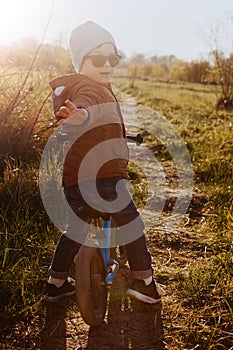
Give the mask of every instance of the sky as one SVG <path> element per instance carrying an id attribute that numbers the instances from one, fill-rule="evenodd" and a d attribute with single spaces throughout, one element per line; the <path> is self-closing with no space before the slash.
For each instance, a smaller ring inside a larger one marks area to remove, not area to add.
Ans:
<path id="1" fill-rule="evenodd" d="M 141 52 L 146 56 L 159 55 L 174 55 L 178 58 L 189 61 L 203 59 L 211 49 L 211 44 L 208 38 L 211 32 L 211 26 L 223 28 L 233 22 L 233 0 L 30 0 L 0 0 L 0 45 L 10 45 L 24 38 L 32 37 L 40 42 L 46 27 L 48 25 L 45 35 L 44 42 L 53 44 L 62 34 L 68 46 L 70 32 L 78 25 L 86 21 L 91 20 L 101 25 L 111 32 L 116 41 L 118 48 L 124 52 L 128 57 Z M 225 37 L 221 38 L 224 49 L 232 51 L 233 45 L 233 36 L 229 34 L 228 29 L 224 29 L 226 33 Z M 231 22 L 226 19 L 231 13 Z"/>

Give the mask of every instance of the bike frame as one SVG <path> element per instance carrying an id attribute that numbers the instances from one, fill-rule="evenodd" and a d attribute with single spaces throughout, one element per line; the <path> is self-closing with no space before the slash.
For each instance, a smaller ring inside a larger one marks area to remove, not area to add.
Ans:
<path id="1" fill-rule="evenodd" d="M 111 224 L 111 219 L 107 220 L 102 220 L 102 230 L 104 231 L 105 235 L 105 240 L 99 241 L 100 245 L 101 243 L 105 243 L 103 248 L 101 248 L 107 272 L 106 278 L 105 280 L 107 284 L 111 284 L 113 279 L 115 276 L 119 268 L 119 263 L 115 260 L 110 258 L 110 252 Z"/>

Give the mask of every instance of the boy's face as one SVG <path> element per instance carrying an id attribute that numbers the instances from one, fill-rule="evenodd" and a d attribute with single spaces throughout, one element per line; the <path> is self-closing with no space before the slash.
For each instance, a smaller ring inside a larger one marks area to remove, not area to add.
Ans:
<path id="1" fill-rule="evenodd" d="M 113 44 L 109 43 L 104 43 L 104 44 L 94 49 L 86 55 L 81 65 L 80 74 L 83 74 L 87 76 L 91 79 L 99 83 L 104 84 L 109 83 L 113 74 L 115 66 L 119 61 L 119 57 L 116 53 Z"/>

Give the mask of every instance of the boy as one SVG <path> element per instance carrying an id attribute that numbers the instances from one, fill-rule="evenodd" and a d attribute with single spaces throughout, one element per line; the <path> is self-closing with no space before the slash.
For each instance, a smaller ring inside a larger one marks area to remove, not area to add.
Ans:
<path id="1" fill-rule="evenodd" d="M 93 22 L 89 21 L 76 28 L 71 34 L 70 45 L 73 64 L 78 74 L 64 76 L 53 80 L 50 84 L 53 90 L 53 100 L 55 114 L 65 131 L 73 141 L 70 146 L 65 158 L 63 170 L 63 183 L 66 199 L 69 204 L 67 228 L 59 240 L 49 272 L 50 276 L 46 288 L 45 300 L 53 302 L 75 293 L 74 283 L 68 276 L 74 258 L 87 235 L 88 227 L 86 220 L 75 220 L 75 218 L 87 204 L 93 208 L 99 207 L 100 201 L 92 189 L 97 188 L 98 194 L 103 200 L 101 211 L 110 213 L 113 221 L 119 229 L 119 235 L 127 235 L 126 228 L 130 227 L 131 235 L 126 241 L 126 251 L 130 267 L 134 280 L 127 292 L 128 295 L 147 303 L 157 303 L 160 299 L 159 287 L 152 277 L 151 256 L 147 248 L 144 232 L 144 225 L 140 215 L 126 187 L 128 151 L 124 123 L 117 100 L 111 89 L 110 81 L 115 67 L 119 63 L 120 57 L 112 35 L 102 27 Z M 122 208 L 122 200 L 117 209 L 113 205 L 119 196 L 119 190 L 125 204 Z"/>

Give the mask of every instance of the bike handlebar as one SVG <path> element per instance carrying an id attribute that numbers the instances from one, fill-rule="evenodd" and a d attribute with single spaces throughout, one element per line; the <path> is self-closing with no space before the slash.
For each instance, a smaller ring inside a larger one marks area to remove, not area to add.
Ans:
<path id="1" fill-rule="evenodd" d="M 141 134 L 137 134 L 137 136 L 129 135 L 126 136 L 127 142 L 131 142 L 136 143 L 136 144 L 138 147 L 141 143 L 142 145 L 143 140 L 143 136 Z M 59 132 L 56 136 L 56 137 L 59 143 L 60 142 L 64 142 L 69 140 L 69 138 L 67 134 Z"/>
<path id="2" fill-rule="evenodd" d="M 139 147 L 140 143 L 141 145 L 143 141 L 143 137 L 140 133 L 138 134 L 136 135 L 138 136 L 128 135 L 126 137 L 127 141 L 130 142 L 135 142 Z"/>

